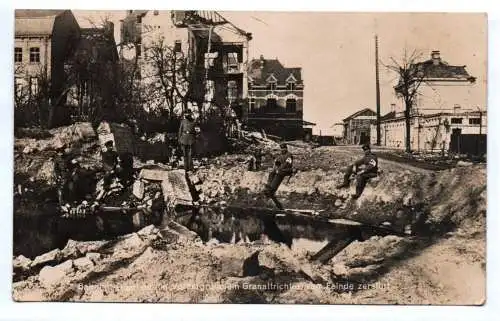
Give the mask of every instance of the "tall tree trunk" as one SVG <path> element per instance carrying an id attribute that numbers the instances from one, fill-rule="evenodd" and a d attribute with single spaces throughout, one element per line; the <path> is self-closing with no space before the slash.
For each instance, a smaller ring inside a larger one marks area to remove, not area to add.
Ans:
<path id="1" fill-rule="evenodd" d="M 411 125 L 410 120 L 411 112 L 410 114 L 411 106 L 411 102 L 408 102 L 408 100 L 405 104 L 405 122 L 406 132 L 405 143 L 406 151 L 407 153 L 411 153 L 411 136 L 410 138 L 411 131 L 410 129 Z"/>

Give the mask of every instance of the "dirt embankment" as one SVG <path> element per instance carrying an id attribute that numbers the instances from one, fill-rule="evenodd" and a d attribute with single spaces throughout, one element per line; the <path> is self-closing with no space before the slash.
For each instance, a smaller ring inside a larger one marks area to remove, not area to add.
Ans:
<path id="1" fill-rule="evenodd" d="M 204 243 L 184 230 L 180 232 L 166 226 L 121 237 L 104 247 L 87 252 L 46 262 L 56 271 L 56 277 L 50 277 L 52 270 L 38 272 L 14 284 L 14 299 L 19 300 L 125 301 L 142 302 L 216 302 L 239 303 L 341 303 L 478 304 L 485 299 L 485 270 L 486 166 L 478 165 L 438 172 L 402 170 L 400 166 L 384 165 L 380 177 L 370 182 L 362 196 L 356 202 L 349 199 L 349 190 L 336 190 L 335 186 L 341 178 L 341 169 L 359 155 L 330 148 L 319 148 L 314 150 L 298 149 L 294 152 L 299 173 L 279 189 L 278 196 L 287 208 L 309 208 L 326 209 L 325 215 L 344 217 L 377 224 L 388 220 L 396 224 L 402 208 L 418 207 L 420 212 L 425 213 L 425 228 L 413 237 L 374 236 L 363 242 L 355 241 L 327 264 L 321 265 L 309 261 L 310 255 L 321 248 L 327 238 L 313 242 L 296 236 L 291 249 L 283 245 L 259 240 L 249 243 L 227 244 L 214 239 Z M 267 177 L 267 171 L 247 172 L 243 155 L 215 158 L 213 165 L 198 170 L 199 188 L 209 201 L 222 201 L 244 205 L 267 206 L 259 193 Z M 31 261 L 18 261 L 19 270 L 24 263 L 29 268 Z"/>

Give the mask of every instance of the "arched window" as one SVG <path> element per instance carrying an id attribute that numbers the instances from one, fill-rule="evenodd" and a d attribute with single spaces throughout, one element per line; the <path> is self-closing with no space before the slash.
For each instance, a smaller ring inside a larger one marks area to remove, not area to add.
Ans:
<path id="1" fill-rule="evenodd" d="M 275 98 L 268 98 L 267 101 L 267 108 L 271 110 L 276 109 L 277 107 L 277 99 Z"/>
<path id="2" fill-rule="evenodd" d="M 296 112 L 296 99 L 290 98 L 286 100 L 286 111 L 287 113 L 291 113 Z"/>

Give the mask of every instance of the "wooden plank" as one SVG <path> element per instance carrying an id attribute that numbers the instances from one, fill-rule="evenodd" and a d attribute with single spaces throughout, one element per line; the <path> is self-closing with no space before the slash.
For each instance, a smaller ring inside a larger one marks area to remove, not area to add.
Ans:
<path id="1" fill-rule="evenodd" d="M 363 224 L 359 222 L 351 220 L 345 219 L 329 219 L 328 222 L 334 224 L 342 225 L 357 226 L 362 226 Z"/>
<path id="2" fill-rule="evenodd" d="M 315 260 L 325 264 L 329 261 L 336 255 L 357 239 L 356 233 L 346 233 L 332 240 L 319 251 L 311 257 L 311 260 Z"/>

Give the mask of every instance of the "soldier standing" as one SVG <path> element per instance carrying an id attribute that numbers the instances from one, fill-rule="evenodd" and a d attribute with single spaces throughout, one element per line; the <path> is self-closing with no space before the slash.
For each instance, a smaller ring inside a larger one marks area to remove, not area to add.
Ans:
<path id="1" fill-rule="evenodd" d="M 288 152 L 288 148 L 286 144 L 280 144 L 281 154 L 275 159 L 273 168 L 269 175 L 267 183 L 265 187 L 264 194 L 272 200 L 279 209 L 284 209 L 281 203 L 277 199 L 275 195 L 276 192 L 285 177 L 293 174 L 293 156 Z"/>
<path id="2" fill-rule="evenodd" d="M 179 129 L 178 136 L 179 143 L 181 147 L 183 153 L 184 161 L 184 165 L 185 171 L 192 171 L 192 152 L 193 146 L 195 142 L 195 122 L 191 110 L 187 109 L 185 112 L 185 118 L 181 122 Z"/>
<path id="3" fill-rule="evenodd" d="M 362 148 L 365 154 L 362 158 L 358 160 L 352 165 L 346 168 L 344 172 L 343 183 L 337 186 L 337 190 L 338 189 L 349 187 L 350 183 L 350 178 L 353 173 L 356 174 L 356 194 L 352 196 L 355 199 L 359 198 L 365 187 L 368 180 L 377 176 L 378 174 L 378 159 L 376 155 L 371 152 L 371 148 L 368 144 L 364 144 Z"/>

